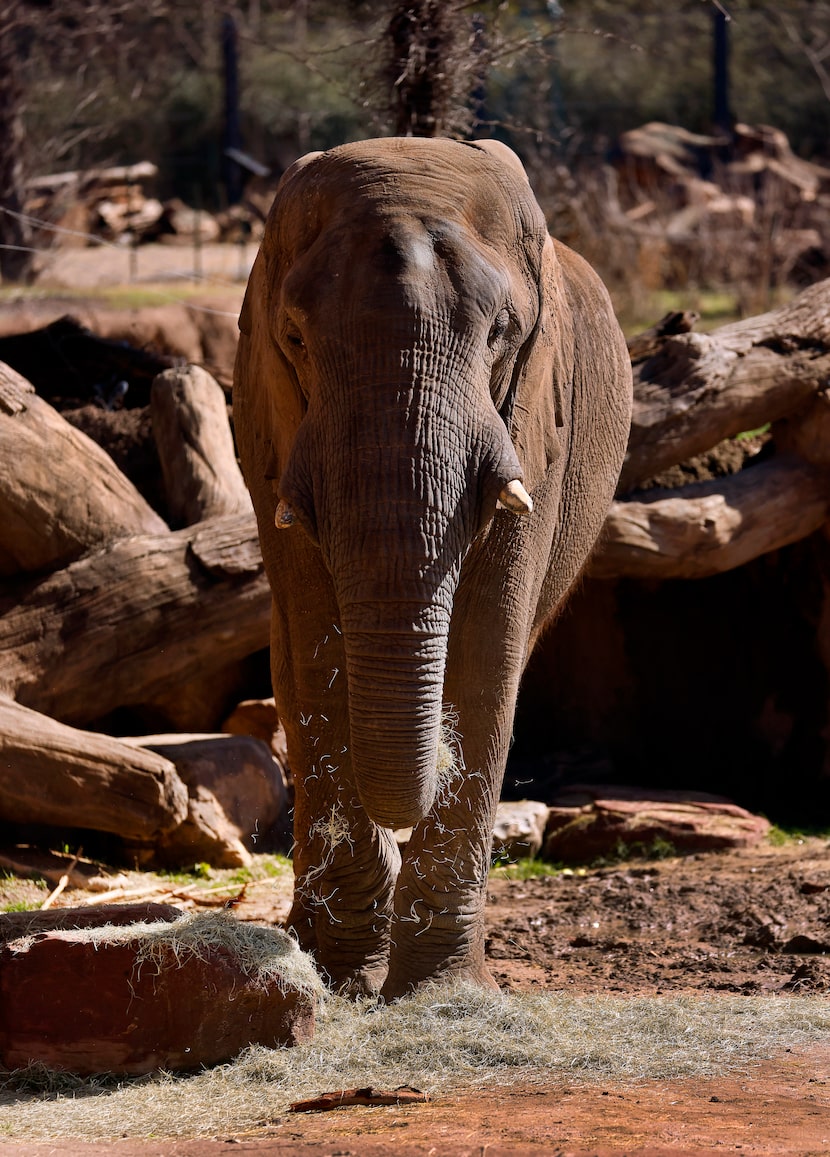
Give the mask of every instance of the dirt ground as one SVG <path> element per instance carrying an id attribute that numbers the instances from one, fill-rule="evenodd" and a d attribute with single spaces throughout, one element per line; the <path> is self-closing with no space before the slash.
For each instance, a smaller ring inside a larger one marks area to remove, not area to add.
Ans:
<path id="1" fill-rule="evenodd" d="M 640 995 L 724 993 L 754 995 L 818 994 L 830 998 L 830 842 L 812 837 L 775 846 L 652 861 L 638 861 L 527 880 L 490 879 L 487 950 L 494 975 L 504 989 L 544 988 L 578 994 Z M 113 1157 L 209 1157 L 233 1143 L 235 1151 L 286 1157 L 462 1157 L 566 1155 L 748 1153 L 807 1155 L 830 1153 L 830 1040 L 821 1046 L 794 1050 L 718 1077 L 624 1084 L 522 1086 L 442 1097 L 429 1104 L 403 1107 L 355 1107 L 326 1113 L 282 1116 L 256 1135 L 176 1142 L 126 1141 L 100 1145 L 25 1145 L 26 1156 L 94 1157 L 105 1152 Z M 241 920 L 279 921 L 288 907 L 286 885 L 264 880 L 248 885 L 234 911 Z M 21 1154 L 22 1147 L 0 1143 L 0 1157 Z M 78 902 L 77 894 L 63 893 L 60 902 Z"/>

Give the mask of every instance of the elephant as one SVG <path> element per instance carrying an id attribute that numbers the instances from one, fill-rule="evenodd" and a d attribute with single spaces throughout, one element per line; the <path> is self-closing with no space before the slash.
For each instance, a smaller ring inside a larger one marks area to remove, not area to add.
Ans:
<path id="1" fill-rule="evenodd" d="M 500 142 L 400 137 L 350 143 L 300 158 L 280 179 L 241 309 L 232 406 L 240 459 L 256 512 L 264 564 L 272 590 L 271 674 L 295 782 L 294 899 L 288 923 L 336 990 L 394 1000 L 424 984 L 455 979 L 493 988 L 484 953 L 484 912 L 494 819 L 511 738 L 519 682 L 530 651 L 585 566 L 612 501 L 630 429 L 631 363 L 605 287 L 586 261 L 551 237 L 518 155 Z M 394 832 L 412 828 L 402 854 Z"/>

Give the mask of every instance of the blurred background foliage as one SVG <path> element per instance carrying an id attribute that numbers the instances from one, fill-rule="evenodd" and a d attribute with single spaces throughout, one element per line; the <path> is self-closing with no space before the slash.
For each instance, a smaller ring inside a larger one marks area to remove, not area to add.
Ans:
<path id="1" fill-rule="evenodd" d="M 799 168 L 802 159 L 830 163 L 830 0 L 527 0 L 105 0 L 0 0 L 0 278 L 23 282 L 31 277 L 34 219 L 25 215 L 32 176 L 149 160 L 159 167 L 152 194 L 216 213 L 237 202 L 240 171 L 225 160 L 229 143 L 262 168 L 244 191 L 267 209 L 277 176 L 299 155 L 361 137 L 394 134 L 498 137 L 518 151 L 553 230 L 598 267 L 625 313 L 662 289 L 694 293 L 730 291 L 740 313 L 767 307 L 781 291 L 830 275 L 830 170 Z M 637 161 L 630 130 L 654 121 L 709 135 L 716 123 L 771 125 L 781 132 L 754 134 L 763 166 L 738 165 L 747 137 L 666 141 L 666 157 L 647 166 Z M 716 116 L 715 30 L 719 26 L 729 42 L 728 116 Z M 237 49 L 236 117 L 230 137 L 223 35 L 232 23 Z"/>
<path id="2" fill-rule="evenodd" d="M 223 16 L 233 16 L 238 35 L 243 146 L 252 156 L 278 172 L 300 153 L 364 136 L 400 131 L 401 60 L 395 58 L 390 21 L 443 13 L 442 44 L 423 47 L 440 53 L 444 64 L 437 131 L 451 135 L 499 135 L 523 155 L 540 151 L 561 158 L 607 152 L 620 132 L 654 119 L 705 132 L 712 127 L 712 27 L 717 7 L 709 0 L 571 0 L 516 3 L 491 0 L 400 4 L 384 0 L 37 0 L 5 0 L 4 21 L 14 29 L 15 56 L 24 95 L 23 113 L 30 173 L 149 159 L 160 165 L 167 191 L 192 199 L 195 182 L 208 203 L 216 196 L 223 116 L 221 30 Z M 828 158 L 830 118 L 830 4 L 815 0 L 723 0 L 730 19 L 732 113 L 739 121 L 773 124 L 784 131 L 801 157 Z"/>

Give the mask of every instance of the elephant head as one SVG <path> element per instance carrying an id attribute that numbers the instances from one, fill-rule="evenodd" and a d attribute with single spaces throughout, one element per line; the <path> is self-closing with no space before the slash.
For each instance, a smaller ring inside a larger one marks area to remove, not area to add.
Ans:
<path id="1" fill-rule="evenodd" d="M 412 824 L 429 812 L 435 796 L 446 655 L 454 601 L 463 561 L 492 531 L 494 516 L 517 527 L 532 508 L 531 492 L 560 451 L 561 387 L 569 376 L 568 304 L 545 223 L 518 159 L 504 146 L 402 138 L 363 142 L 304 158 L 285 174 L 279 186 L 242 311 L 237 376 L 250 397 L 239 447 L 260 523 L 264 551 L 278 570 L 300 536 L 313 542 L 334 589 L 346 655 L 350 749 L 358 793 L 369 817 L 385 828 Z"/>

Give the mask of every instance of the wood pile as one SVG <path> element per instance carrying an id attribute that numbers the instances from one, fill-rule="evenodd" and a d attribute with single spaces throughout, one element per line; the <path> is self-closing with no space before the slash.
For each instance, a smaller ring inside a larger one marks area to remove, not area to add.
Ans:
<path id="1" fill-rule="evenodd" d="M 149 405 L 160 458 L 166 499 L 163 515 L 151 507 L 103 449 L 69 423 L 18 373 L 0 362 L 0 570 L 3 580 L 0 610 L 0 818 L 11 823 L 87 828 L 113 834 L 145 850 L 164 845 L 164 861 L 240 864 L 251 858 L 244 841 L 257 826 L 257 815 L 235 824 L 215 784 L 217 763 L 256 782 L 265 779 L 268 798 L 278 800 L 280 815 L 271 815 L 263 801 L 260 831 L 278 826 L 284 838 L 285 779 L 267 744 L 240 736 L 202 760 L 204 774 L 187 786 L 188 751 L 162 746 L 163 753 L 81 728 L 125 707 L 140 708 L 184 731 L 214 720 L 232 686 L 243 683 L 245 659 L 268 645 L 270 594 L 261 563 L 254 517 L 235 457 L 223 389 L 201 368 L 193 366 L 163 371 L 154 382 Z"/>
<path id="2" fill-rule="evenodd" d="M 774 284 L 808 284 L 830 273 L 830 254 L 826 239 L 830 230 L 830 169 L 795 156 L 783 132 L 768 126 L 736 125 L 731 138 L 696 135 L 678 126 L 653 121 L 621 135 L 614 160 L 617 227 L 634 233 L 643 248 L 650 247 L 656 285 L 704 280 L 734 284 L 747 278 L 755 282 L 764 276 Z M 654 246 L 663 250 L 657 262 Z"/>
<path id="3" fill-rule="evenodd" d="M 158 167 L 149 161 L 132 165 L 45 175 L 28 180 L 25 212 L 41 224 L 36 227 L 36 244 L 42 247 L 83 247 L 101 240 L 112 243 L 136 245 L 151 242 L 187 245 L 259 239 L 273 190 L 263 198 L 261 180 L 253 182 L 242 203 L 216 214 L 186 204 L 178 198 L 161 201 L 150 192 L 158 177 Z"/>
<path id="4" fill-rule="evenodd" d="M 164 369 L 153 381 L 148 406 L 161 465 L 164 497 L 155 510 L 101 448 L 64 420 L 20 373 L 0 364 L 0 820 L 116 833 L 146 858 L 245 862 L 244 821 L 228 835 L 216 834 L 216 808 L 232 821 L 235 804 L 223 802 L 215 763 L 197 780 L 183 770 L 197 736 L 179 736 L 180 753 L 170 737 L 127 741 L 100 733 L 119 711 L 159 721 L 170 732 L 217 732 L 231 705 L 251 696 L 245 684 L 245 662 L 268 646 L 270 593 L 261 562 L 254 516 L 237 466 L 224 391 L 197 366 Z M 630 442 L 619 493 L 589 572 L 594 578 L 685 579 L 721 573 L 826 528 L 830 514 L 830 280 L 811 286 L 786 307 L 705 333 L 695 332 L 693 316 L 675 313 L 631 343 L 636 398 Z M 729 474 L 671 489 L 670 470 L 725 441 L 738 453 Z M 273 733 L 233 756 L 263 783 L 271 772 Z M 760 428 L 765 432 L 744 443 L 734 436 Z"/>

